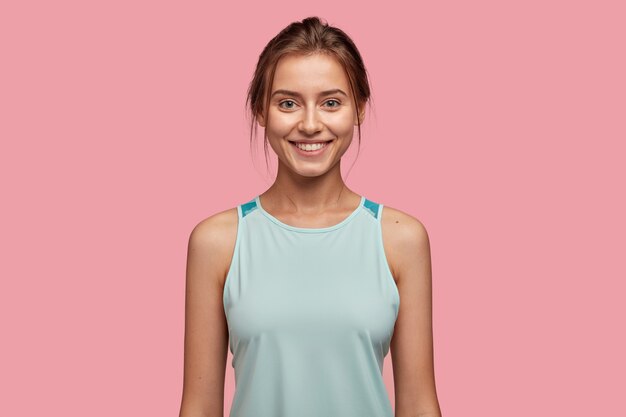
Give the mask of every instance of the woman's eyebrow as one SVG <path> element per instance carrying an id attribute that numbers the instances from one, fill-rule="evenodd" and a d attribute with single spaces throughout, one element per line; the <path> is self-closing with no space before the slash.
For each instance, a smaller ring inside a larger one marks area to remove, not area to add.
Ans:
<path id="1" fill-rule="evenodd" d="M 303 98 L 301 94 L 297 92 L 284 89 L 277 89 L 279 90 L 275 90 L 272 94 L 271 97 L 278 94 L 294 96 L 301 98 Z M 319 94 L 319 96 L 323 96 L 335 94 L 342 94 L 347 97 L 349 96 L 342 90 L 337 88 L 338 89 L 333 89 L 324 91 Z"/>

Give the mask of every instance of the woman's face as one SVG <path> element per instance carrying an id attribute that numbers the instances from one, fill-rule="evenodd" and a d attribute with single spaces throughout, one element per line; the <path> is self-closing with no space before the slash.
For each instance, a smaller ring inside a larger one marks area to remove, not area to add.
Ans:
<path id="1" fill-rule="evenodd" d="M 259 124 L 264 127 L 269 142 L 280 162 L 291 170 L 303 176 L 319 176 L 337 164 L 351 143 L 355 127 L 358 123 L 354 101 L 351 96 L 348 79 L 341 64 L 335 58 L 322 54 L 308 55 L 289 55 L 282 57 L 277 64 L 268 112 L 269 127 L 262 116 L 258 117 Z M 299 150 L 294 142 L 309 144 L 313 150 Z M 319 143 L 323 146 L 320 150 Z"/>

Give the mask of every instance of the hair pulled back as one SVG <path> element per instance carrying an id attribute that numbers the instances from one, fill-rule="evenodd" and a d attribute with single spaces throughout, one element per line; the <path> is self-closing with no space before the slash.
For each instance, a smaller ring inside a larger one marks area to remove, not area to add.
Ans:
<path id="1" fill-rule="evenodd" d="M 329 25 L 318 17 L 313 16 L 290 24 L 278 33 L 265 47 L 259 57 L 253 78 L 248 89 L 246 103 L 249 107 L 251 118 L 251 130 L 250 143 L 256 131 L 256 116 L 261 115 L 267 116 L 270 100 L 270 96 L 277 64 L 280 58 L 289 54 L 309 55 L 317 53 L 327 54 L 335 58 L 343 67 L 347 76 L 352 96 L 355 100 L 355 110 L 358 122 L 359 146 L 361 141 L 361 119 L 358 113 L 368 103 L 371 95 L 367 72 L 361 56 L 356 46 L 350 37 L 340 29 Z M 264 140 L 264 149 L 267 163 L 267 152 L 268 144 L 266 134 Z M 269 120 L 265 116 L 266 128 Z"/>

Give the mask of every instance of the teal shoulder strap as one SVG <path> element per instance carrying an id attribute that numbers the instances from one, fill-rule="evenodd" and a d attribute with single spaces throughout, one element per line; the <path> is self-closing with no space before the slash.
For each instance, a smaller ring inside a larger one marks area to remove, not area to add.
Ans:
<path id="1" fill-rule="evenodd" d="M 374 218 L 378 220 L 379 214 L 379 208 L 380 204 L 375 202 L 368 199 L 365 199 L 364 203 L 364 207 Z"/>
<path id="2" fill-rule="evenodd" d="M 255 200 L 253 197 L 253 199 L 243 204 L 241 204 L 241 209 L 242 217 L 244 217 L 252 211 L 256 209 L 257 205 Z"/>

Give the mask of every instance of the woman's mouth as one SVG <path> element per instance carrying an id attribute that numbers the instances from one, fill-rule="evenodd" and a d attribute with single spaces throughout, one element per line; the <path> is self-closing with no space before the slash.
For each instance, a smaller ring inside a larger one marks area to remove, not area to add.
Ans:
<path id="1" fill-rule="evenodd" d="M 316 156 L 321 154 L 325 151 L 328 146 L 332 141 L 332 140 L 328 141 L 323 141 L 312 143 L 300 143 L 289 141 L 295 149 L 298 154 L 309 157 L 312 156 Z"/>

